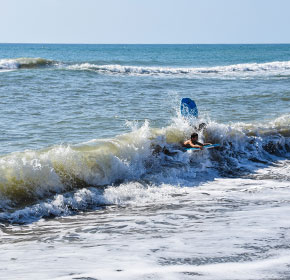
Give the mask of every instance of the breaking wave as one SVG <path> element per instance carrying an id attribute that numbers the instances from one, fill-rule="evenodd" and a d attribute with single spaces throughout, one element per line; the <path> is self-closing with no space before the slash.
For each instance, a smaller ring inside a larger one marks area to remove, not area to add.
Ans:
<path id="1" fill-rule="evenodd" d="M 264 124 L 246 124 L 242 123 L 228 124 L 221 124 L 214 122 L 208 122 L 206 130 L 198 132 L 204 141 L 221 144 L 221 148 L 195 152 L 182 150 L 179 143 L 190 135 L 195 128 L 195 124 L 191 124 L 178 117 L 167 127 L 158 129 L 151 128 L 147 121 L 139 128 L 133 127 L 132 132 L 109 139 L 94 140 L 74 146 L 54 146 L 44 150 L 17 152 L 0 157 L 0 221 L 12 223 L 26 222 L 45 217 L 64 215 L 69 215 L 81 210 L 86 210 L 106 205 L 126 203 L 126 196 L 117 198 L 108 194 L 108 189 L 112 189 L 137 184 L 147 187 L 158 186 L 164 184 L 193 187 L 204 181 L 212 180 L 217 177 L 230 177 L 253 173 L 255 169 L 273 164 L 277 160 L 289 157 L 290 149 L 290 115 L 284 115 L 270 123 Z"/>
<path id="2" fill-rule="evenodd" d="M 23 58 L 7 59 L 0 59 L 0 70 L 13 70 L 23 68 L 32 68 L 43 67 L 55 64 L 55 62 L 54 61 L 42 58 L 31 58 L 21 57 Z"/>
<path id="3" fill-rule="evenodd" d="M 124 75 L 128 75 L 171 76 L 178 76 L 185 77 L 183 76 L 196 77 L 224 77 L 228 78 L 233 77 L 237 77 L 245 78 L 261 76 L 272 76 L 280 78 L 287 77 L 290 75 L 290 61 L 279 61 L 263 63 L 254 63 L 236 64 L 224 66 L 204 67 L 181 67 L 135 66 L 115 64 L 102 65 L 97 63 L 87 62 L 82 63 L 60 62 L 42 58 L 24 58 L 0 59 L 0 71 L 8 71 L 26 68 L 34 68 L 50 66 L 55 66 L 56 69 L 78 71 L 91 71 L 102 74 L 107 74 L 111 75 L 115 74 Z"/>
<path id="4" fill-rule="evenodd" d="M 218 75 L 241 76 L 266 75 L 272 75 L 276 76 L 283 75 L 290 75 L 290 61 L 281 61 L 283 62 L 276 61 L 278 62 L 259 63 L 255 63 L 237 64 L 225 66 L 205 67 L 184 68 L 164 67 L 149 67 L 137 66 L 115 65 L 100 65 L 88 63 L 77 64 L 69 66 L 68 65 L 68 69 L 73 70 L 81 70 L 94 71 L 99 73 L 108 74 L 120 74 L 143 75 L 189 75 L 200 76 L 204 77 L 205 75 L 214 76 Z"/>

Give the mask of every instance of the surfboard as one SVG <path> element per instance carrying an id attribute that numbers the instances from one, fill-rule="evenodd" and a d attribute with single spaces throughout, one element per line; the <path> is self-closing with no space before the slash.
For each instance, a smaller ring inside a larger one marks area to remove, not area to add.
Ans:
<path id="1" fill-rule="evenodd" d="M 204 148 L 204 149 L 208 149 L 218 147 L 220 147 L 220 144 L 213 144 L 209 145 L 205 145 Z M 185 148 L 186 151 L 193 150 L 200 150 L 200 148 Z"/>
<path id="2" fill-rule="evenodd" d="M 193 117 L 198 118 L 198 110 L 196 104 L 192 99 L 188 98 L 182 98 L 181 103 L 181 115 L 186 118 L 188 118 Z"/>

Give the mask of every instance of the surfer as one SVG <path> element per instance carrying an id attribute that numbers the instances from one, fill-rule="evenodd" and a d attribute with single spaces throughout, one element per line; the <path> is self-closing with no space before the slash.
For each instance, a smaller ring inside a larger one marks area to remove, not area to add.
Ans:
<path id="1" fill-rule="evenodd" d="M 172 156 L 176 155 L 178 153 L 176 152 L 172 152 L 167 148 L 164 146 L 163 149 L 160 145 L 156 145 L 153 151 L 153 155 L 159 155 L 161 152 L 165 154 L 165 155 Z"/>
<path id="2" fill-rule="evenodd" d="M 204 130 L 205 129 L 206 129 L 207 124 L 205 123 L 200 123 L 198 127 L 195 127 L 195 129 L 199 132 Z"/>
<path id="3" fill-rule="evenodd" d="M 200 148 L 202 151 L 203 147 L 203 146 L 207 145 L 211 145 L 211 143 L 202 143 L 198 142 L 198 134 L 196 133 L 192 133 L 190 139 L 183 142 L 182 146 L 186 148 Z"/>

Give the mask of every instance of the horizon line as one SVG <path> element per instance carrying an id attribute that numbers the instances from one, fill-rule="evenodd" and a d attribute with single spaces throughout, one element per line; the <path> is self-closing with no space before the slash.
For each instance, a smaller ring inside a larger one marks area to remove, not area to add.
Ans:
<path id="1" fill-rule="evenodd" d="M 28 44 L 49 45 L 289 45 L 290 43 L 290 42 L 286 43 L 287 42 L 275 43 L 63 43 L 57 42 L 59 43 L 54 43 L 48 42 L 50 43 L 32 42 L 0 42 L 0 44 Z"/>

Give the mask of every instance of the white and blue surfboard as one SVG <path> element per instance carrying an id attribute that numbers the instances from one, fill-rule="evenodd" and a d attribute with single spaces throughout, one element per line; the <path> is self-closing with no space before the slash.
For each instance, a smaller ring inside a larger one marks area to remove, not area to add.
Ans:
<path id="1" fill-rule="evenodd" d="M 186 118 L 191 118 L 193 117 L 198 118 L 198 110 L 196 104 L 192 99 L 188 98 L 182 98 L 181 103 L 181 115 Z"/>

